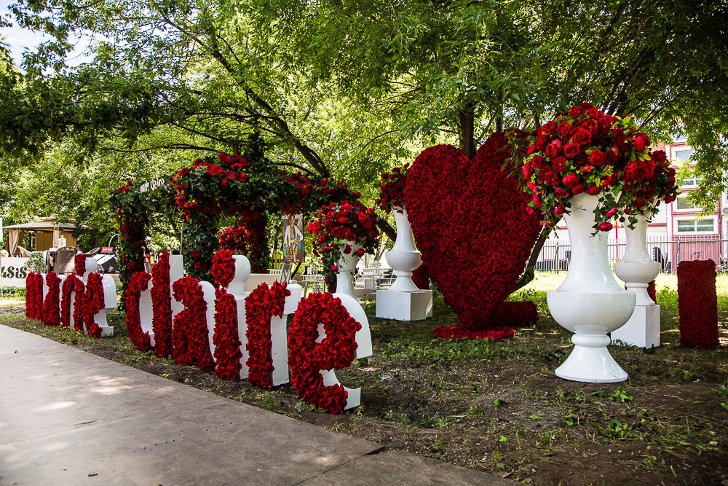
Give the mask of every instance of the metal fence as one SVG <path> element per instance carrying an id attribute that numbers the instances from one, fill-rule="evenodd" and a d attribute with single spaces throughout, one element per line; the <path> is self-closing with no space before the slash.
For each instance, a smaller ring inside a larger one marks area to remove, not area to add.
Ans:
<path id="1" fill-rule="evenodd" d="M 675 272 L 680 261 L 702 260 L 711 259 L 716 263 L 716 267 L 719 272 L 728 272 L 728 265 L 726 258 L 728 254 L 728 240 L 716 238 L 682 236 L 669 240 L 663 238 L 647 238 L 648 249 L 654 261 L 661 262 L 661 272 Z M 541 251 L 536 266 L 536 270 L 549 271 L 564 271 L 568 270 L 571 253 L 571 247 L 569 241 L 559 240 L 551 240 L 546 242 Z M 626 244 L 622 242 L 609 241 L 608 246 L 608 253 L 611 263 L 623 257 Z"/>

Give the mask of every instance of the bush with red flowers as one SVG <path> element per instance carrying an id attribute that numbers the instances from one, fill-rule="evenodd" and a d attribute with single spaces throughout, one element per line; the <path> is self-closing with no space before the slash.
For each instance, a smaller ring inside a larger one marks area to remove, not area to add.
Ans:
<path id="1" fill-rule="evenodd" d="M 341 413 L 346 405 L 348 394 L 342 385 L 325 386 L 320 370 L 334 370 L 348 366 L 355 360 L 357 347 L 356 334 L 361 328 L 361 324 L 350 315 L 339 299 L 328 293 L 313 293 L 301 300 L 299 306 L 289 327 L 288 341 L 289 363 L 291 371 L 291 381 L 301 398 L 307 403 L 323 409 L 332 414 Z M 321 342 L 317 343 L 319 324 L 323 325 L 326 336 Z"/>
<path id="2" fill-rule="evenodd" d="M 89 274 L 84 292 L 83 305 L 83 312 L 86 334 L 95 338 L 100 338 L 102 331 L 99 325 L 94 320 L 94 316 L 104 308 L 105 302 L 103 284 L 103 277 L 96 272 Z"/>
<path id="3" fill-rule="evenodd" d="M 74 274 L 68 274 L 63 282 L 61 292 L 60 319 L 60 325 L 63 327 L 70 327 L 71 309 L 71 297 L 75 290 L 76 282 L 80 279 Z"/>
<path id="4" fill-rule="evenodd" d="M 402 167 L 397 167 L 388 173 L 384 173 L 380 175 L 381 180 L 379 188 L 379 197 L 375 203 L 385 212 L 390 212 L 394 209 L 402 210 L 405 206 L 405 191 L 407 174 L 409 167 L 409 162 Z"/>
<path id="5" fill-rule="evenodd" d="M 247 332 L 247 342 L 246 347 L 249 356 L 246 364 L 249 370 L 248 379 L 250 383 L 267 389 L 272 386 L 272 374 L 274 369 L 272 355 L 271 320 L 273 316 L 282 317 L 286 298 L 290 293 L 285 283 L 276 282 L 270 287 L 265 283 L 261 284 L 245 298 Z"/>
<path id="6" fill-rule="evenodd" d="M 497 325 L 490 319 L 493 312 L 513 291 L 524 269 L 541 229 L 540 217 L 528 213 L 526 208 L 530 199 L 520 188 L 519 180 L 504 169 L 504 165 L 514 156 L 516 144 L 510 142 L 506 132 L 496 132 L 478 149 L 475 159 L 471 160 L 457 148 L 445 144 L 428 148 L 418 157 L 408 172 L 405 193 L 406 207 L 414 236 L 430 275 L 447 303 L 470 331 L 485 331 Z M 512 133 L 513 139 L 526 134 Z"/>
<path id="7" fill-rule="evenodd" d="M 54 326 L 58 326 L 60 322 L 60 284 L 61 280 L 55 272 L 51 271 L 46 276 L 46 283 L 48 290 L 43 303 L 42 312 L 42 321 L 45 325 Z"/>
<path id="8" fill-rule="evenodd" d="M 187 276 L 173 283 L 173 289 L 174 297 L 184 305 L 184 310 L 175 316 L 172 331 L 172 355 L 175 362 L 184 365 L 197 366 L 204 371 L 214 371 L 214 362 L 209 348 L 208 329 L 206 320 L 207 304 L 204 298 L 204 293 L 198 279 Z"/>
<path id="9" fill-rule="evenodd" d="M 377 219 L 373 209 L 368 208 L 358 201 L 345 201 L 341 202 L 333 202 L 322 208 L 316 215 L 316 219 L 307 224 L 307 231 L 316 237 L 314 244 L 314 254 L 322 259 L 326 283 L 331 283 L 338 272 L 337 264 L 342 254 L 349 254 L 353 253 L 359 256 L 375 251 L 379 233 L 376 225 Z"/>
<path id="10" fill-rule="evenodd" d="M 26 317 L 30 319 L 41 319 L 43 311 L 43 277 L 41 273 L 35 272 L 29 272 L 26 278 Z"/>
<path id="11" fill-rule="evenodd" d="M 712 260 L 681 261 L 677 268 L 678 280 L 678 299 L 680 338 L 681 345 L 685 347 L 715 348 L 719 347 L 718 318 L 716 284 L 716 263 Z"/>
<path id="12" fill-rule="evenodd" d="M 169 358 L 172 354 L 172 318 L 169 252 L 166 251 L 161 254 L 157 263 L 153 266 L 151 271 L 152 277 L 152 283 L 151 296 L 153 308 L 152 328 L 155 340 L 154 351 L 155 355 L 162 358 Z"/>
<path id="13" fill-rule="evenodd" d="M 148 183 L 136 185 L 129 181 L 124 185 L 118 188 L 111 198 L 111 203 L 115 211 L 117 222 L 119 226 L 119 241 L 117 254 L 119 259 L 119 275 L 122 287 L 121 291 L 122 297 L 119 303 L 120 309 L 124 307 L 126 288 L 131 277 L 135 272 L 145 271 L 144 261 L 145 257 L 144 248 L 147 228 L 149 224 L 150 215 L 160 212 L 169 211 L 175 206 L 170 186 L 162 179 L 155 181 L 153 185 Z"/>
<path id="14" fill-rule="evenodd" d="M 553 225 L 564 215 L 570 212 L 572 196 L 582 193 L 599 196 L 599 203 L 595 212 L 595 231 L 610 231 L 613 226 L 610 220 L 617 218 L 623 221 L 628 218 L 630 227 L 636 223 L 636 215 L 641 214 L 650 217 L 656 213 L 661 202 L 670 202 L 676 198 L 675 170 L 671 168 L 663 151 L 650 152 L 648 135 L 638 131 L 631 117 L 609 116 L 587 102 L 574 108 L 539 127 L 530 139 L 522 170 L 528 192 L 533 196 L 529 210 L 542 213 L 546 224 Z"/>
<path id="15" fill-rule="evenodd" d="M 128 335 L 130 340 L 135 347 L 141 351 L 146 352 L 152 348 L 150 335 L 142 329 L 140 310 L 140 301 L 141 293 L 148 289 L 148 284 L 152 277 L 148 272 L 138 272 L 133 274 L 127 288 L 126 297 L 126 326 Z"/>

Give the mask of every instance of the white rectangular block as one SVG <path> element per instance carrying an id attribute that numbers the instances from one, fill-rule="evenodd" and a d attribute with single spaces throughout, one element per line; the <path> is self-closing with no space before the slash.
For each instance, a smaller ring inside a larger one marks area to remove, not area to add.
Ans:
<path id="1" fill-rule="evenodd" d="M 611 338 L 613 342 L 618 340 L 625 344 L 642 348 L 651 348 L 660 346 L 660 309 L 659 305 L 653 305 L 645 306 L 637 305 L 629 321 L 623 326 L 611 333 Z"/>
<path id="2" fill-rule="evenodd" d="M 423 320 L 432 315 L 432 290 L 423 290 L 416 292 L 405 292 L 386 290 L 379 290 L 376 294 L 376 317 L 386 319 L 391 319 L 403 321 L 408 321 Z"/>

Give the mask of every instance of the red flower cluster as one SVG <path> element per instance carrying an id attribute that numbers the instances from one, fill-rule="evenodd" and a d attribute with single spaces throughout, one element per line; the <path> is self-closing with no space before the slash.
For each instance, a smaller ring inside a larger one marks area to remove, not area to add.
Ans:
<path id="1" fill-rule="evenodd" d="M 148 332 L 143 331 L 140 316 L 140 299 L 141 293 L 147 289 L 152 276 L 146 272 L 138 272 L 133 274 L 126 290 L 126 327 L 129 338 L 133 345 L 142 352 L 146 352 L 152 348 L 150 336 Z"/>
<path id="2" fill-rule="evenodd" d="M 402 210 L 405 206 L 405 191 L 407 174 L 409 167 L 409 162 L 402 167 L 393 168 L 390 173 L 384 173 L 380 175 L 381 181 L 379 188 L 379 197 L 376 203 L 384 212 L 389 212 L 393 209 L 397 209 Z"/>
<path id="3" fill-rule="evenodd" d="M 75 256 L 74 263 L 74 268 L 75 274 L 80 275 L 78 276 L 83 276 L 86 270 L 86 255 L 83 253 L 79 253 Z"/>
<path id="4" fill-rule="evenodd" d="M 64 280 L 61 291 L 60 321 L 61 327 L 70 327 L 71 307 L 71 295 L 75 290 L 76 282 L 80 279 L 74 274 L 68 274 Z"/>
<path id="5" fill-rule="evenodd" d="M 86 286 L 80 278 L 74 278 L 74 302 L 73 313 L 74 329 L 80 333 L 84 333 L 85 303 L 86 300 L 85 295 L 85 290 Z"/>
<path id="6" fill-rule="evenodd" d="M 681 345 L 686 347 L 717 348 L 719 344 L 719 339 L 716 282 L 716 266 L 713 260 L 680 261 L 677 269 L 678 279 L 678 302 Z"/>
<path id="7" fill-rule="evenodd" d="M 55 272 L 51 271 L 46 276 L 46 283 L 48 290 L 43 303 L 42 314 L 42 321 L 45 325 L 54 326 L 58 326 L 60 322 L 60 310 L 59 306 L 60 296 L 60 284 L 61 280 Z"/>
<path id="8" fill-rule="evenodd" d="M 245 170 L 248 166 L 248 161 L 240 155 L 231 155 L 221 152 L 218 156 L 219 164 L 213 161 L 198 158 L 194 160 L 192 167 L 185 167 L 177 171 L 172 179 L 171 184 L 177 194 L 176 205 L 180 208 L 186 222 L 196 213 L 217 214 L 224 210 L 218 203 L 219 195 L 231 190 L 233 186 L 247 181 L 249 177 Z"/>
<path id="9" fill-rule="evenodd" d="M 209 349 L 208 332 L 206 317 L 207 305 L 204 299 L 204 294 L 198 279 L 187 276 L 173 283 L 174 297 L 184 305 L 184 310 L 175 316 L 172 331 L 172 355 L 175 362 L 184 365 L 197 365 L 204 371 L 214 371 L 214 362 Z"/>
<path id="10" fill-rule="evenodd" d="M 218 234 L 218 238 L 221 248 L 228 250 L 235 254 L 245 255 L 252 236 L 251 233 L 246 225 L 239 220 L 236 225 L 223 228 Z"/>
<path id="11" fill-rule="evenodd" d="M 405 194 L 407 212 L 417 244 L 432 279 L 437 285 L 445 300 L 465 326 L 474 331 L 490 329 L 492 312 L 510 295 L 523 271 L 541 229 L 539 217 L 528 214 L 526 208 L 530 198 L 519 188 L 519 181 L 503 168 L 513 156 L 514 149 L 505 132 L 496 132 L 480 147 L 473 162 L 459 150 L 449 145 L 441 145 L 429 148 L 419 155 L 408 173 Z"/>
<path id="12" fill-rule="evenodd" d="M 325 386 L 319 370 L 340 369 L 350 365 L 356 357 L 357 344 L 355 337 L 362 325 L 352 318 L 339 299 L 328 293 L 313 293 L 301 300 L 290 326 L 288 337 L 289 365 L 291 369 L 291 382 L 305 402 L 323 409 L 332 414 L 341 413 L 345 408 L 348 394 L 342 385 Z M 315 342 L 319 336 L 318 329 L 319 324 L 323 325 L 326 336 L 320 343 Z"/>
<path id="13" fill-rule="evenodd" d="M 160 256 L 158 262 L 153 266 L 151 271 L 152 277 L 152 285 L 151 296 L 153 308 L 153 312 L 152 327 L 155 341 L 154 350 L 155 355 L 162 358 L 169 358 L 172 354 L 172 319 L 169 252 L 165 250 Z"/>
<path id="14" fill-rule="evenodd" d="M 132 187 L 132 182 L 130 181 L 126 181 L 128 182 L 124 185 L 118 188 L 117 189 L 116 193 L 119 194 L 129 191 Z"/>
<path id="15" fill-rule="evenodd" d="M 105 302 L 102 275 L 94 272 L 89 274 L 83 300 L 84 322 L 87 334 L 97 339 L 101 337 L 101 329 L 94 319 L 95 314 L 102 310 L 105 306 Z"/>
<path id="16" fill-rule="evenodd" d="M 215 285 L 222 287 L 227 288 L 232 281 L 235 275 L 235 261 L 232 250 L 221 249 L 213 256 L 211 272 L 215 280 Z"/>
<path id="17" fill-rule="evenodd" d="M 432 333 L 434 337 L 444 340 L 471 339 L 487 339 L 492 341 L 512 338 L 516 332 L 514 329 L 503 327 L 498 327 L 481 330 L 473 330 L 465 326 L 459 325 L 454 325 L 450 326 L 444 326 L 433 330 Z"/>
<path id="18" fill-rule="evenodd" d="M 638 132 L 631 117 L 609 116 L 587 102 L 574 108 L 539 127 L 531 138 L 522 171 L 532 201 L 529 206 L 531 212 L 543 214 L 546 224 L 553 225 L 570 209 L 570 197 L 584 192 L 593 195 L 603 194 L 596 212 L 594 229 L 607 232 L 613 228 L 610 219 L 628 217 L 632 226 L 636 221 L 635 214 L 643 214 L 649 217 L 656 213 L 661 201 L 671 202 L 676 197 L 675 173 L 662 151 L 651 153 L 649 149 L 650 140 L 646 134 Z"/>
<path id="19" fill-rule="evenodd" d="M 235 297 L 223 288 L 218 288 L 214 291 L 216 295 L 215 308 L 215 324 L 213 336 L 213 342 L 215 346 L 214 356 L 215 362 L 215 374 L 218 378 L 230 381 L 236 380 L 242 367 L 240 361 L 242 357 L 241 344 L 238 333 L 237 316 L 237 307 Z"/>
<path id="20" fill-rule="evenodd" d="M 29 272 L 26 278 L 26 291 L 25 295 L 26 301 L 26 317 L 29 319 L 41 319 L 43 314 L 43 277 L 41 273 L 35 272 Z"/>
<path id="21" fill-rule="evenodd" d="M 249 356 L 246 363 L 249 370 L 248 379 L 250 383 L 267 389 L 272 386 L 272 373 L 274 369 L 272 357 L 271 320 L 273 316 L 282 317 L 284 309 L 285 299 L 290 293 L 286 283 L 275 282 L 269 289 L 267 283 L 262 283 L 245 298 L 247 331 L 247 342 L 246 346 Z"/>
<path id="22" fill-rule="evenodd" d="M 340 203 L 334 202 L 322 208 L 316 215 L 316 219 L 307 224 L 307 231 L 316 237 L 313 249 L 314 254 L 320 257 L 323 263 L 326 281 L 330 283 L 334 274 L 338 272 L 336 265 L 342 254 L 349 254 L 353 252 L 358 256 L 374 252 L 379 234 L 376 224 L 377 218 L 373 209 L 368 208 L 358 201 L 344 201 Z M 355 249 L 350 245 L 357 245 L 361 248 Z"/>

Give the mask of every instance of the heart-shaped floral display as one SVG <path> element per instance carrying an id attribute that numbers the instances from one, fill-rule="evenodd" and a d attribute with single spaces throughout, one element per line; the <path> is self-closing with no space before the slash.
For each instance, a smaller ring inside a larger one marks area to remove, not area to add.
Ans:
<path id="1" fill-rule="evenodd" d="M 503 132 L 496 132 L 480 147 L 473 162 L 458 149 L 448 145 L 440 145 L 428 148 L 419 155 L 408 173 L 405 194 L 405 204 L 417 245 L 432 277 L 447 303 L 466 327 L 472 330 L 483 330 L 499 325 L 490 319 L 495 308 L 513 291 L 518 278 L 524 269 L 541 227 L 539 216 L 527 214 L 526 208 L 530 198 L 519 189 L 517 180 L 501 168 L 511 154 L 511 146 Z"/>

